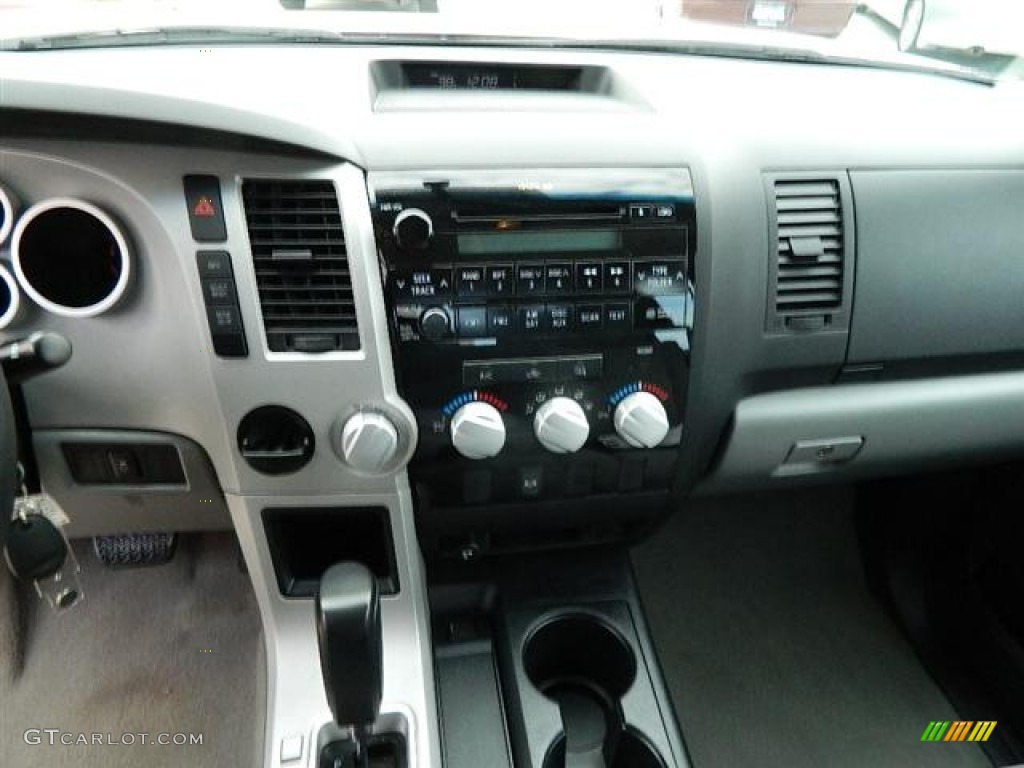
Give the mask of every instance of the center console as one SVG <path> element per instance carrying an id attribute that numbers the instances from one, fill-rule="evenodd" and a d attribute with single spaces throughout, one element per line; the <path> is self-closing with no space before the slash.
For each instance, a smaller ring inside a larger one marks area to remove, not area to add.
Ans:
<path id="1" fill-rule="evenodd" d="M 386 277 L 384 285 L 399 392 L 416 413 L 420 439 L 409 470 L 415 493 L 420 544 L 430 555 L 470 560 L 488 554 L 626 538 L 663 508 L 683 431 L 694 302 L 693 260 L 696 243 L 695 202 L 688 169 L 602 169 L 381 172 L 368 175 L 374 230 Z"/>

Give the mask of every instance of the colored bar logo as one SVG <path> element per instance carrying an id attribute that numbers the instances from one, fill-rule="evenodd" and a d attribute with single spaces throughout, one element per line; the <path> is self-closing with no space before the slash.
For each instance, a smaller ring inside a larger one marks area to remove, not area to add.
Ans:
<path id="1" fill-rule="evenodd" d="M 986 742 L 990 737 L 998 721 L 931 721 L 920 738 L 922 742 L 936 742 L 940 741 L 951 742 Z"/>

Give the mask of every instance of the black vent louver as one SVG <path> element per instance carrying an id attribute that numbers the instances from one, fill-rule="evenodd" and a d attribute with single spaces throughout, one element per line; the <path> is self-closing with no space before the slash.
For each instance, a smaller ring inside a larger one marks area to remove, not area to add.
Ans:
<path id="1" fill-rule="evenodd" d="M 847 238 L 844 229 L 842 187 L 838 178 L 775 178 L 770 182 L 775 208 L 776 255 L 772 271 L 773 279 L 769 325 L 776 330 L 816 330 L 834 325 L 836 320 L 842 320 L 846 290 L 844 279 Z"/>
<path id="2" fill-rule="evenodd" d="M 243 196 L 251 249 L 268 347 L 273 352 L 321 352 L 359 349 L 359 337 L 340 210 L 333 182 L 326 180 L 246 180 L 243 185 Z"/>

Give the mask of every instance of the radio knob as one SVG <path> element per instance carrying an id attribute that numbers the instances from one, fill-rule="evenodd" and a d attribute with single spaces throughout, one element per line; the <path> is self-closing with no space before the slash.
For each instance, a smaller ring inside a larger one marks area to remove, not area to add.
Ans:
<path id="1" fill-rule="evenodd" d="M 425 338 L 431 341 L 438 341 L 448 336 L 451 330 L 451 320 L 448 314 L 443 308 L 437 307 L 430 307 L 421 314 L 419 321 L 419 327 L 421 335 Z"/>
<path id="2" fill-rule="evenodd" d="M 423 250 L 428 246 L 433 236 L 433 225 L 431 217 L 421 209 L 415 208 L 406 208 L 396 216 L 393 226 L 393 233 L 398 246 L 407 250 Z"/>
<path id="3" fill-rule="evenodd" d="M 544 403 L 537 411 L 534 420 L 534 432 L 539 442 L 548 450 L 554 453 L 572 453 L 580 450 L 588 438 L 590 427 L 585 413 L 580 405 L 574 400 L 567 397 L 556 397 Z"/>
<path id="4" fill-rule="evenodd" d="M 452 442 L 456 450 L 463 456 L 470 459 L 485 459 L 494 457 L 502 450 L 506 437 L 505 427 L 499 411 L 490 404 L 482 402 L 471 402 L 458 409 L 452 418 L 450 428 Z"/>
<path id="5" fill-rule="evenodd" d="M 389 418 L 382 414 L 373 412 L 360 412 L 351 416 L 346 422 L 335 445 L 336 450 L 348 465 L 359 471 L 367 473 L 379 473 L 396 457 L 399 439 L 398 431 Z"/>
<path id="6" fill-rule="evenodd" d="M 614 414 L 614 427 L 619 436 L 634 448 L 652 448 L 660 444 L 665 438 L 669 430 L 669 423 L 666 411 L 660 400 L 648 392 L 636 392 L 623 399 L 616 408 Z"/>

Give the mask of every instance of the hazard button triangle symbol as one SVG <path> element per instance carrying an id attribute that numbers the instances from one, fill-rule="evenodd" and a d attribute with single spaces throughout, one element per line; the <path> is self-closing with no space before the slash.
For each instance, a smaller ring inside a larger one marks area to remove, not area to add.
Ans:
<path id="1" fill-rule="evenodd" d="M 211 200 L 207 197 L 201 197 L 193 209 L 193 215 L 197 217 L 210 218 L 215 216 L 216 212 Z"/>

